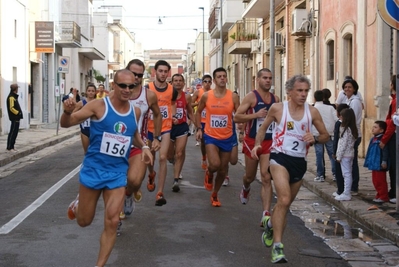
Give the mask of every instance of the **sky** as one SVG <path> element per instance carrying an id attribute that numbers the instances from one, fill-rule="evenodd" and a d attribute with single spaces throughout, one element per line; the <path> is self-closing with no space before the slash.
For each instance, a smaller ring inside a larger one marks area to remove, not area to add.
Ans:
<path id="1" fill-rule="evenodd" d="M 204 7 L 204 23 L 205 31 L 208 32 L 209 4 L 209 0 L 118 0 L 112 2 L 119 2 L 126 7 L 126 23 L 125 27 L 130 31 L 135 33 L 136 41 L 142 43 L 143 50 L 160 49 L 187 49 L 187 44 L 194 42 L 198 34 L 203 31 L 203 11 L 198 7 Z M 160 26 L 158 23 L 159 17 L 163 22 Z"/>

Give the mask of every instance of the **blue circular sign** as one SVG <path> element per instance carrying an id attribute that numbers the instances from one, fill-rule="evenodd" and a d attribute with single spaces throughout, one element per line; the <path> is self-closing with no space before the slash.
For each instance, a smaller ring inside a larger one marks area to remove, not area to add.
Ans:
<path id="1" fill-rule="evenodd" d="M 378 10 L 381 17 L 388 25 L 397 30 L 399 30 L 399 0 L 378 0 Z"/>
<path id="2" fill-rule="evenodd" d="M 68 65 L 68 60 L 66 58 L 62 58 L 60 62 L 61 64 L 61 65 L 65 66 Z"/>

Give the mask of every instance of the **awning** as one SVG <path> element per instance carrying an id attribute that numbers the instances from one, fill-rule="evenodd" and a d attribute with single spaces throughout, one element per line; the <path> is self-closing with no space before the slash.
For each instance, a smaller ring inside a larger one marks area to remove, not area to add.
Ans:
<path id="1" fill-rule="evenodd" d="M 265 18 L 269 16 L 270 10 L 270 0 L 252 0 L 247 6 L 243 13 L 242 18 Z M 274 0 L 275 2 L 275 7 L 281 4 L 284 0 Z"/>
<path id="2" fill-rule="evenodd" d="M 92 60 L 104 60 L 105 58 L 105 57 L 100 51 L 93 47 L 81 47 L 83 48 L 78 48 L 78 53 L 81 54 L 86 57 Z"/>

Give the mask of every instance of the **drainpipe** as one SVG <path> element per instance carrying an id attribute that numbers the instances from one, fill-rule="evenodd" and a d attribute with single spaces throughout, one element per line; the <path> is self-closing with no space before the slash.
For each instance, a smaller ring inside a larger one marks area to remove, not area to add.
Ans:
<path id="1" fill-rule="evenodd" d="M 274 0 L 270 0 L 270 8 L 269 13 L 270 21 L 269 19 L 270 25 L 270 56 L 269 60 L 270 60 L 269 66 L 271 71 L 275 78 L 276 74 L 275 69 L 275 15 L 274 10 L 275 12 L 275 7 Z M 271 91 L 274 93 L 275 91 L 275 79 L 272 79 Z"/>
<path id="2" fill-rule="evenodd" d="M 222 21 L 223 17 L 222 12 L 223 14 L 222 4 L 223 0 L 220 0 L 220 67 L 223 67 L 224 63 L 223 61 L 224 55 L 223 56 L 224 52 L 223 35 L 223 26 Z"/>
<path id="3" fill-rule="evenodd" d="M 2 70 L 1 65 L 0 67 L 0 133 L 3 133 L 2 126 L 2 119 L 1 119 L 3 116 L 2 112 L 3 112 L 1 105 L 2 102 L 3 104 L 2 97 L 3 87 Z M 1 45 L 2 43 L 2 34 L 0 34 L 0 62 L 2 62 L 1 59 L 2 52 L 1 54 L 2 47 Z M 2 6 L 2 2 L 4 1 L 0 1 L 0 13 L 1 15 Z M 2 29 L 2 19 L 0 19 L 0 29 Z"/>
<path id="4" fill-rule="evenodd" d="M 284 63 L 285 75 L 285 81 L 288 80 L 289 76 L 288 69 L 289 66 L 288 65 L 290 61 L 290 55 L 289 51 L 290 51 L 289 47 L 290 47 L 289 43 L 290 29 L 290 25 L 289 21 L 290 17 L 289 8 L 289 0 L 286 0 L 285 8 L 286 12 L 286 16 L 285 14 L 286 20 L 286 33 L 285 52 L 285 56 L 286 58 Z M 285 92 L 285 88 L 281 88 L 283 89 L 281 90 Z M 284 85 L 284 83 L 281 84 Z"/>

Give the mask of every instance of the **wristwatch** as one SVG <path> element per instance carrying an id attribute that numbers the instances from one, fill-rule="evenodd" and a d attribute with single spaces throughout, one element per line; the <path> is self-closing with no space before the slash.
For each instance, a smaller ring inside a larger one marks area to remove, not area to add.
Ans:
<path id="1" fill-rule="evenodd" d="M 160 143 L 162 140 L 162 136 L 154 136 L 154 139 L 158 140 Z"/>

